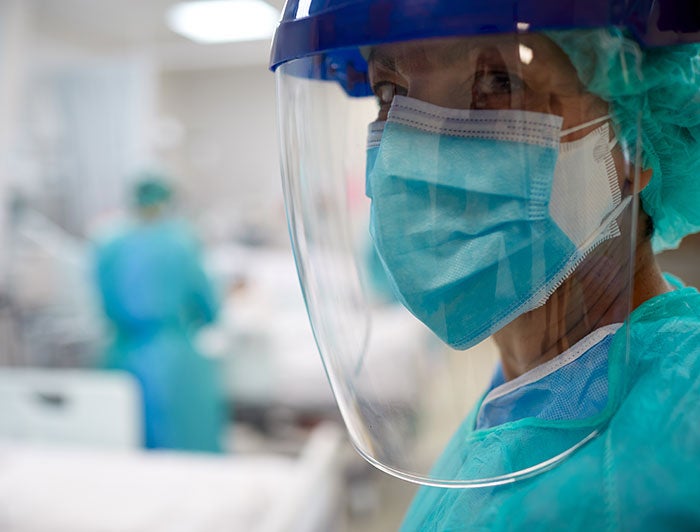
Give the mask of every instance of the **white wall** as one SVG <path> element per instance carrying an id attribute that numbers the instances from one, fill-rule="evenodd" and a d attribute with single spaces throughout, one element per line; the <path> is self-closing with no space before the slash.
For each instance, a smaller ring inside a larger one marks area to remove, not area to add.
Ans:
<path id="1" fill-rule="evenodd" d="M 5 252 L 6 248 L 7 196 L 11 182 L 12 166 L 10 159 L 10 154 L 15 145 L 18 115 L 17 111 L 24 82 L 24 54 L 28 41 L 27 36 L 29 17 L 26 6 L 21 0 L 0 0 L 0 291 L 5 280 L 6 266 Z"/>
<path id="2" fill-rule="evenodd" d="M 236 222 L 272 233 L 277 240 L 286 239 L 276 134 L 274 77 L 264 65 L 214 70 L 202 70 L 164 73 L 161 78 L 160 112 L 163 123 L 172 129 L 176 122 L 182 129 L 181 139 L 159 152 L 170 168 L 178 177 L 190 210 L 200 214 L 200 221 L 212 225 L 214 217 L 218 220 L 220 237 L 239 236 L 241 230 L 235 228 Z"/>
<path id="3" fill-rule="evenodd" d="M 30 6 L 31 23 L 27 30 L 27 42 L 20 66 L 24 74 L 23 90 L 15 98 L 15 119 L 12 125 L 14 142 L 9 151 L 13 165 L 11 187 L 20 191 L 38 209 L 63 228 L 76 235 L 84 234 L 95 220 L 122 207 L 124 203 L 124 184 L 129 175 L 152 162 L 151 139 L 156 103 L 156 66 L 147 47 L 93 46 L 81 40 L 82 34 L 62 34 L 55 30 L 43 9 L 34 1 L 27 0 L 24 6 Z"/>
<path id="4" fill-rule="evenodd" d="M 7 122 L 5 109 L 19 109 L 13 124 L 0 124 L 0 137 L 11 129 L 19 139 L 19 166 L 12 175 L 39 208 L 69 231 L 79 234 L 89 229 L 95 219 L 124 205 L 130 174 L 152 161 L 159 162 L 178 180 L 186 213 L 205 226 L 205 237 L 226 240 L 257 231 L 279 242 L 287 242 L 279 170 L 275 120 L 274 78 L 259 50 L 270 46 L 257 41 L 248 47 L 202 47 L 172 36 L 163 28 L 162 13 L 151 13 L 152 38 L 128 39 L 137 30 L 132 27 L 138 17 L 122 6 L 114 13 L 91 7 L 82 19 L 91 21 L 89 25 L 68 24 L 73 18 L 45 0 L 0 0 L 0 9 L 12 5 L 40 6 L 33 11 L 30 41 L 33 47 L 23 62 L 29 82 L 11 105 L 0 101 L 0 122 Z M 87 0 L 61 0 L 63 6 L 79 11 L 92 3 Z M 177 44 L 186 61 L 163 60 L 163 48 L 174 53 Z M 0 34 L 0 53 L 5 60 L 9 57 L 5 39 Z M 102 40 L 96 28 L 112 28 Z M 5 90 L 7 75 L 0 76 L 0 93 Z M 160 11 L 169 0 L 159 0 Z M 120 4 L 108 2 L 115 10 Z"/>
<path id="5" fill-rule="evenodd" d="M 25 117 L 26 153 L 38 168 L 35 176 L 25 176 L 24 183 L 34 182 L 34 194 L 43 200 L 41 206 L 47 215 L 75 234 L 81 234 L 98 218 L 123 206 L 124 186 L 130 175 L 149 164 L 151 123 L 154 106 L 153 67 L 146 57 L 135 55 L 116 55 L 108 57 L 82 59 L 35 70 L 25 100 Z"/>

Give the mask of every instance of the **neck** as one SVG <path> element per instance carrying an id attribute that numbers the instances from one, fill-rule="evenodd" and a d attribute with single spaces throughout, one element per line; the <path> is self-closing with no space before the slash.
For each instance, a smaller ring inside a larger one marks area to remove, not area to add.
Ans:
<path id="1" fill-rule="evenodd" d="M 642 304 L 652 298 L 665 293 L 673 291 L 673 289 L 665 279 L 653 253 L 650 242 L 648 239 L 642 249 L 638 249 L 638 258 L 641 254 L 641 260 L 638 260 L 635 271 L 633 297 L 633 310 Z"/>
<path id="2" fill-rule="evenodd" d="M 633 289 L 630 295 L 628 261 L 620 260 L 620 253 L 615 251 L 615 240 L 602 244 L 600 252 L 582 264 L 567 281 L 562 284 L 544 305 L 519 317 L 493 336 L 500 350 L 504 376 L 510 380 L 559 355 L 596 329 L 610 324 L 623 322 L 632 310 L 651 298 L 672 290 L 663 277 L 654 257 L 649 240 L 645 238 L 638 247 L 636 253 Z"/>

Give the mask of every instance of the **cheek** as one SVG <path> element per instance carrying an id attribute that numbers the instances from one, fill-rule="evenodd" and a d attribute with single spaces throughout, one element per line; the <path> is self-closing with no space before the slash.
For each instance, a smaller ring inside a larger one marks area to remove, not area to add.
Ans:
<path id="1" fill-rule="evenodd" d="M 522 108 L 529 111 L 555 115 L 561 115 L 560 109 L 552 105 L 552 101 L 553 99 L 551 94 L 533 90 L 528 87 L 524 92 Z"/>
<path id="2" fill-rule="evenodd" d="M 553 92 L 550 99 L 549 104 L 554 112 L 551 114 L 556 114 L 563 117 L 562 129 L 566 129 L 571 128 L 608 114 L 608 106 L 605 101 L 591 94 L 564 94 Z M 594 126 L 568 135 L 565 140 L 570 141 L 582 138 L 594 129 Z"/>
<path id="3" fill-rule="evenodd" d="M 448 72 L 436 70 L 427 76 L 421 75 L 413 75 L 410 79 L 408 85 L 408 96 L 435 105 L 446 108 L 455 109 L 470 109 L 472 104 L 471 91 L 466 88 L 463 80 L 457 80 Z"/>

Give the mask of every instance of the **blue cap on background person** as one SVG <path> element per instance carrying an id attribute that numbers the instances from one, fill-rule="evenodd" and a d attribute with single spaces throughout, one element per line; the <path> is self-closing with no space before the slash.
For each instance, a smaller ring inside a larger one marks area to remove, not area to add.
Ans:
<path id="1" fill-rule="evenodd" d="M 134 202 L 136 206 L 141 208 L 154 206 L 166 203 L 170 201 L 173 195 L 173 190 L 167 179 L 163 175 L 150 172 L 139 174 L 134 187 L 133 192 Z"/>

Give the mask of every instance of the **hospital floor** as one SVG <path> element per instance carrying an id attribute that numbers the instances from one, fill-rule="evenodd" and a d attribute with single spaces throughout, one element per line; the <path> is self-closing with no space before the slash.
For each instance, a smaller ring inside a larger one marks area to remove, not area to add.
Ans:
<path id="1" fill-rule="evenodd" d="M 416 490 L 416 486 L 404 481 L 392 477 L 376 469 L 372 469 L 368 475 L 369 483 L 366 487 L 357 486 L 357 490 L 364 490 L 364 493 L 348 493 L 348 513 L 347 532 L 388 532 L 398 530 L 403 518 Z M 353 509 L 353 505 L 358 507 Z"/>

